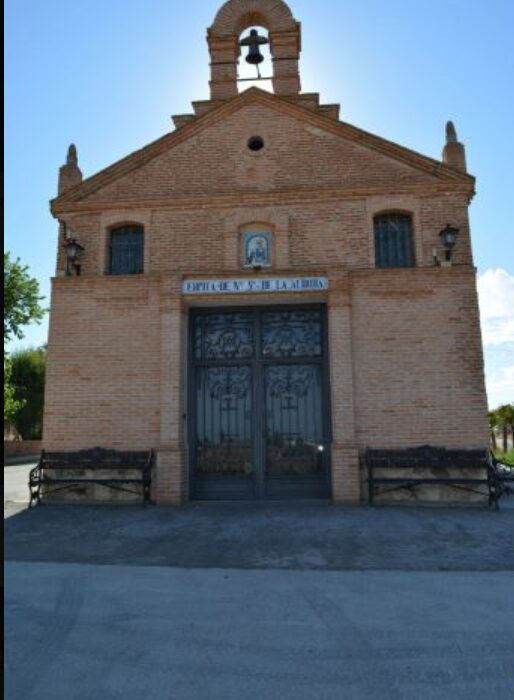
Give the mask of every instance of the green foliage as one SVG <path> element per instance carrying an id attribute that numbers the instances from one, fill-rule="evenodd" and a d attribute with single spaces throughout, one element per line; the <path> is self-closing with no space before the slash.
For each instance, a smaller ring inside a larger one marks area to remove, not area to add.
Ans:
<path id="1" fill-rule="evenodd" d="M 34 406 L 41 401 L 38 388 L 20 390 L 15 387 L 11 376 L 14 371 L 11 360 L 8 356 L 6 350 L 6 344 L 14 338 L 21 339 L 23 335 L 22 327 L 32 322 L 40 323 L 46 311 L 40 304 L 43 298 L 39 294 L 39 282 L 30 276 L 27 266 L 23 266 L 19 259 L 11 260 L 9 252 L 4 252 L 4 421 L 12 422 L 16 416 L 24 415 L 26 420 L 30 413 L 33 429 L 28 429 L 28 433 L 41 431 L 41 420 L 39 420 L 39 428 L 35 427 L 37 411 Z M 39 386 L 34 374 L 31 381 L 35 382 L 34 387 Z M 43 383 L 44 381 L 44 362 L 43 364 Z M 26 400 L 30 396 L 30 403 Z"/>
<path id="2" fill-rule="evenodd" d="M 504 462 L 508 464 L 514 464 L 514 449 L 504 452 L 498 449 L 497 450 L 493 450 L 494 456 L 499 460 Z"/>
<path id="3" fill-rule="evenodd" d="M 507 424 L 510 428 L 510 426 L 514 425 L 514 404 L 506 404 L 497 408 L 496 411 L 498 423 L 500 425 Z"/>
<path id="4" fill-rule="evenodd" d="M 44 349 L 27 348 L 12 353 L 12 368 L 11 383 L 13 387 L 15 398 L 23 404 L 16 413 L 13 421 L 18 432 L 24 440 L 30 440 L 41 439 L 42 433 L 46 358 L 46 353 Z"/>
<path id="5" fill-rule="evenodd" d="M 9 252 L 4 252 L 4 345 L 13 338 L 23 338 L 21 327 L 32 322 L 40 322 L 46 311 L 40 304 L 43 298 L 39 294 L 39 282 L 30 276 L 27 266 L 21 264 L 19 258 L 14 261 L 11 260 Z"/>
<path id="6" fill-rule="evenodd" d="M 23 402 L 16 398 L 14 387 L 10 383 L 12 371 L 12 364 L 10 358 L 4 354 L 4 421 L 12 422 L 16 415 L 23 406 Z"/>
<path id="7" fill-rule="evenodd" d="M 493 438 L 496 430 L 502 434 L 502 453 L 508 453 L 508 435 L 510 431 L 512 437 L 512 441 L 514 444 L 514 404 L 505 404 L 489 412 L 489 421 Z M 495 438 L 493 441 L 493 449 L 497 449 L 496 440 Z"/>

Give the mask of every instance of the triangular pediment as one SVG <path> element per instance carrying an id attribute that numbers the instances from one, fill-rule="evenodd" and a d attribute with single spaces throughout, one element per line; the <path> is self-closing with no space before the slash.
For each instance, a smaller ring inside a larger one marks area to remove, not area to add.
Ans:
<path id="1" fill-rule="evenodd" d="M 87 179 L 52 201 L 52 212 L 64 211 L 71 205 L 81 202 L 111 203 L 133 201 L 137 197 L 141 200 L 227 195 L 239 192 L 270 192 L 317 189 L 346 189 L 354 191 L 406 185 L 413 187 L 442 184 L 473 191 L 474 178 L 445 164 L 280 97 L 254 87 L 187 122 L 178 130 L 166 135 Z M 267 146 L 257 155 L 248 151 L 246 144 L 248 137 L 257 133 L 261 134 Z"/>

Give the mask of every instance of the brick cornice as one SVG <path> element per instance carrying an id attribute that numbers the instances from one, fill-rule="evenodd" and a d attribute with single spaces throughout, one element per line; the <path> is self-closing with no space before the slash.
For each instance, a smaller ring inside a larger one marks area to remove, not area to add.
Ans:
<path id="1" fill-rule="evenodd" d="M 61 206 L 67 203 L 77 202 L 163 153 L 233 113 L 244 106 L 254 103 L 262 104 L 297 119 L 301 120 L 378 152 L 431 175 L 442 183 L 464 186 L 470 195 L 474 190 L 474 178 L 443 163 L 369 133 L 349 124 L 332 119 L 279 96 L 252 87 L 248 90 L 216 107 L 186 124 L 181 129 L 165 135 L 148 145 L 85 180 L 62 195 L 51 201 L 51 212 L 56 214 L 69 208 Z"/>
<path id="2" fill-rule="evenodd" d="M 460 193 L 469 198 L 473 193 L 467 183 L 452 183 L 437 181 L 433 183 L 408 184 L 373 188 L 366 187 L 352 188 L 278 190 L 271 192 L 242 192 L 213 195 L 196 195 L 150 199 L 124 200 L 117 199 L 97 201 L 70 201 L 60 198 L 52 202 L 52 213 L 56 216 L 70 213 L 97 213 L 109 210 L 154 209 L 162 208 L 175 210 L 205 208 L 209 209 L 235 207 L 281 205 L 322 202 L 365 198 L 370 196 L 393 195 L 414 195 L 425 197 L 440 194 L 445 192 Z"/>

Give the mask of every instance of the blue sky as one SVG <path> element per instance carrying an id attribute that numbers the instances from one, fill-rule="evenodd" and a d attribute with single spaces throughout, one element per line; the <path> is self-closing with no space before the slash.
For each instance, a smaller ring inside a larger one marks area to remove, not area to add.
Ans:
<path id="1" fill-rule="evenodd" d="M 296 18 L 302 22 L 301 78 L 303 92 L 320 92 L 323 103 L 341 103 L 341 119 L 427 155 L 440 158 L 446 119 L 454 119 L 460 139 L 466 144 L 469 171 L 477 177 L 477 193 L 470 210 L 475 261 L 478 268 L 489 401 L 491 406 L 514 400 L 514 268 L 512 203 L 514 199 L 514 138 L 514 63 L 511 34 L 514 23 L 514 1 L 491 0 L 487 3 L 464 0 L 388 0 L 294 0 L 289 4 Z M 198 0 L 192 4 L 166 0 L 7 0 L 5 13 L 6 143 L 6 247 L 22 259 L 41 282 L 42 293 L 49 299 L 49 279 L 53 273 L 56 247 L 56 225 L 49 213 L 48 202 L 56 193 L 57 173 L 71 141 L 77 145 L 81 169 L 86 177 L 173 129 L 169 116 L 190 111 L 191 100 L 208 99 L 208 55 L 205 33 L 221 3 L 217 0 Z M 47 323 L 28 328 L 22 345 L 45 343 Z"/>

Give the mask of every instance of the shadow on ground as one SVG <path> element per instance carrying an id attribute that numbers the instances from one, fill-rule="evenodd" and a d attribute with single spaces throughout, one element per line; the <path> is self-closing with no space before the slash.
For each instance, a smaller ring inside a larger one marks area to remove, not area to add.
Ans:
<path id="1" fill-rule="evenodd" d="M 480 508 L 341 507 L 328 503 L 232 503 L 197 503 L 178 508 L 127 506 L 44 505 L 15 513 L 4 521 L 5 556 L 6 560 L 201 568 L 274 569 L 457 571 L 514 571 L 514 510 L 492 511 Z"/>

